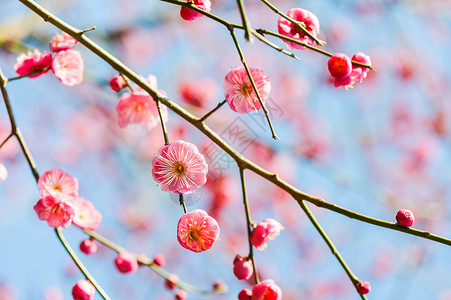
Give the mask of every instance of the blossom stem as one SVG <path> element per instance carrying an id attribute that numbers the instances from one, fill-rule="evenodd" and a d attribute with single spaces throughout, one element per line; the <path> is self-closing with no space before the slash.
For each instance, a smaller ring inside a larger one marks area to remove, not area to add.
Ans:
<path id="1" fill-rule="evenodd" d="M 238 41 L 234 32 L 234 29 L 231 29 L 230 32 L 235 45 L 239 55 L 242 63 L 245 69 L 249 79 L 258 99 L 261 106 L 263 110 L 271 131 L 272 137 L 272 138 L 276 140 L 280 140 L 276 134 L 273 128 L 270 117 L 269 118 L 269 113 L 266 107 L 266 106 L 262 100 L 259 92 L 257 88 L 254 80 L 248 66 Z"/>
<path id="2" fill-rule="evenodd" d="M 305 201 L 301 200 L 297 201 L 300 206 L 323 239 L 346 273 L 354 286 L 355 287 L 359 281 L 359 280 L 353 273 L 344 260 L 340 253 L 316 219 L 311 211 L 304 202 Z M 361 295 L 362 299 L 366 299 L 364 295 Z"/>
<path id="3" fill-rule="evenodd" d="M 241 16 L 242 22 L 244 28 L 244 32 L 245 40 L 251 43 L 253 43 L 253 40 L 251 32 L 252 30 L 248 16 L 245 10 L 245 6 L 244 5 L 243 0 L 237 0 L 237 2 L 239 10 Z"/>
<path id="4" fill-rule="evenodd" d="M 201 120 L 198 121 L 203 122 L 210 116 L 215 112 L 223 105 L 226 103 L 226 100 L 221 101 L 214 109 L 213 109 L 206 114 L 201 118 L 199 119 Z"/>
<path id="5" fill-rule="evenodd" d="M 13 136 L 14 136 L 12 132 L 8 135 L 8 136 L 0 145 L 0 150 L 6 142 Z"/>
<path id="6" fill-rule="evenodd" d="M 134 92 L 134 88 L 133 87 L 129 82 L 126 76 L 122 74 L 119 75 L 124 79 L 124 80 L 127 86 L 132 93 Z"/>
<path id="7" fill-rule="evenodd" d="M 326 44 L 326 42 L 318 39 L 314 36 L 299 22 L 293 19 L 281 11 L 268 1 L 266 0 L 260 0 L 277 14 L 278 14 L 299 28 L 307 35 L 315 41 L 317 45 L 321 46 Z"/>
<path id="8" fill-rule="evenodd" d="M 184 206 L 183 207 L 184 213 L 187 213 L 188 212 L 187 209 L 184 199 L 183 194 L 179 194 L 179 201 L 180 205 Z"/>
<path id="9" fill-rule="evenodd" d="M 93 26 L 93 27 L 82 30 L 78 33 L 81 35 L 84 34 L 87 32 L 92 31 L 96 29 L 96 26 Z"/>
<path id="10" fill-rule="evenodd" d="M 252 34 L 256 36 L 260 41 L 266 44 L 280 52 L 285 54 L 289 56 L 298 60 L 300 60 L 301 59 L 292 53 L 280 47 L 268 40 L 254 29 L 252 29 Z"/>
<path id="11" fill-rule="evenodd" d="M 253 222 L 251 220 L 248 202 L 247 200 L 246 187 L 245 181 L 244 170 L 243 168 L 239 168 L 241 185 L 243 196 L 243 202 L 245 210 L 247 226 L 248 239 L 249 245 L 249 253 L 248 258 L 251 259 L 252 264 L 253 268 L 253 274 L 255 282 L 255 284 L 259 284 L 259 279 L 256 267 L 256 265 L 253 253 L 253 246 L 251 240 L 251 234 L 252 226 Z"/>
<path id="12" fill-rule="evenodd" d="M 15 77 L 9 78 L 8 77 L 6 81 L 9 82 L 17 80 L 31 76 L 46 72 L 51 68 L 49 67 L 48 67 L 41 70 L 36 71 L 23 75 Z"/>
<path id="13" fill-rule="evenodd" d="M 39 174 L 37 170 L 36 165 L 32 156 L 28 148 L 20 130 L 16 123 L 10 100 L 6 89 L 6 85 L 8 80 L 4 75 L 0 68 L 0 87 L 1 91 L 11 124 L 11 132 L 10 136 L 13 135 L 16 137 L 20 145 L 22 151 L 27 161 L 34 178 L 37 183 L 39 179 Z M 106 300 L 110 299 L 86 268 L 77 256 L 65 239 L 62 233 L 61 228 L 56 228 L 55 231 L 58 238 L 77 266 L 84 275 L 93 285 L 102 297 Z"/>
<path id="14" fill-rule="evenodd" d="M 161 125 L 164 138 L 165 144 L 165 145 L 169 145 L 169 140 L 165 123 L 163 117 L 162 113 L 161 108 L 160 100 L 158 98 L 155 100 L 158 111 L 159 116 Z"/>
<path id="15" fill-rule="evenodd" d="M 92 238 L 96 240 L 107 247 L 118 253 L 123 252 L 128 250 L 116 244 L 107 238 L 98 233 L 97 232 L 85 229 L 81 229 Z M 198 294 L 213 294 L 222 293 L 226 290 L 220 291 L 214 289 L 210 290 L 202 290 L 195 286 L 179 280 L 173 284 L 186 291 Z M 142 257 L 136 256 L 139 263 L 147 266 L 161 277 L 166 279 L 170 279 L 171 273 L 161 267 L 157 265 L 152 261 L 143 259 Z"/>

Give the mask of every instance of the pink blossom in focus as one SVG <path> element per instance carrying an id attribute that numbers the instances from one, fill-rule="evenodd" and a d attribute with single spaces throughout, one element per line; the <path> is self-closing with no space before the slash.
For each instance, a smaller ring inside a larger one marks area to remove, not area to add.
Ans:
<path id="1" fill-rule="evenodd" d="M 356 286 L 357 291 L 360 295 L 364 295 L 370 292 L 371 288 L 371 286 L 369 282 L 365 281 L 359 281 Z"/>
<path id="2" fill-rule="evenodd" d="M 341 79 L 350 75 L 352 71 L 352 65 L 351 60 L 346 54 L 340 53 L 336 53 L 329 59 L 328 64 L 328 69 L 332 77 L 336 78 L 337 79 Z"/>
<path id="3" fill-rule="evenodd" d="M 116 75 L 110 80 L 109 84 L 112 90 L 116 92 L 119 92 L 127 86 L 126 82 L 122 76 L 120 75 Z"/>
<path id="4" fill-rule="evenodd" d="M 78 189 L 79 187 L 77 178 L 74 178 L 65 172 L 59 169 L 53 169 L 46 172 L 41 175 L 38 181 L 38 187 L 42 196 L 44 197 L 48 195 L 51 195 L 57 198 L 65 198 L 72 199 L 78 197 Z"/>
<path id="5" fill-rule="evenodd" d="M 359 66 L 353 64 L 351 73 L 349 75 L 342 78 L 336 78 L 334 83 L 335 87 L 340 87 L 344 86 L 346 88 L 352 88 L 356 83 L 360 83 L 366 78 L 369 71 L 369 68 Z M 370 57 L 361 52 L 359 52 L 353 56 L 351 60 L 357 62 L 372 66 L 371 63 Z"/>
<path id="6" fill-rule="evenodd" d="M 90 281 L 86 280 L 79 280 L 74 286 L 72 290 L 73 299 L 76 300 L 90 300 L 94 299 L 95 292 L 95 288 Z"/>
<path id="7" fill-rule="evenodd" d="M 320 28 L 319 21 L 317 17 L 311 12 L 307 10 L 300 8 L 291 8 L 287 13 L 288 16 L 297 21 L 303 26 L 315 37 L 319 34 Z M 310 45 L 314 43 L 314 40 L 309 37 L 303 30 L 289 21 L 282 17 L 280 17 L 278 21 L 278 32 L 281 34 L 299 41 Z M 294 48 L 303 50 L 307 47 L 305 47 L 289 41 L 283 41 L 287 43 L 290 49 Z"/>
<path id="8" fill-rule="evenodd" d="M 414 215 L 411 210 L 406 209 L 402 209 L 398 211 L 396 216 L 397 224 L 400 226 L 405 227 L 409 227 L 413 225 L 415 220 Z"/>
<path id="9" fill-rule="evenodd" d="M 83 81 L 83 77 L 84 63 L 80 53 L 76 50 L 68 49 L 70 50 L 61 51 L 56 54 L 52 62 L 52 70 L 55 75 L 64 85 L 71 86 L 81 83 Z"/>
<path id="10" fill-rule="evenodd" d="M 97 252 L 98 247 L 97 246 L 93 240 L 88 240 L 90 239 L 86 240 L 85 240 L 80 243 L 80 249 L 83 253 L 87 255 L 92 254 L 96 252 Z"/>
<path id="11" fill-rule="evenodd" d="M 273 280 L 265 280 L 255 285 L 252 290 L 252 295 L 251 299 L 254 300 L 281 300 L 282 298 L 282 292 L 279 286 L 276 285 Z"/>
<path id="12" fill-rule="evenodd" d="M 116 111 L 118 115 L 118 123 L 121 128 L 124 128 L 131 124 L 138 124 L 150 129 L 160 124 L 160 121 L 157 107 L 155 102 L 151 96 L 145 91 L 141 90 L 136 92 L 122 94 L 116 107 Z M 166 120 L 168 115 L 166 106 L 162 105 L 161 106 L 162 115 L 165 122 Z"/>
<path id="13" fill-rule="evenodd" d="M 185 7 L 181 7 L 180 14 L 181 18 L 186 21 L 192 21 L 197 18 L 202 16 L 202 14 L 195 11 L 189 8 Z M 211 8 L 211 4 L 210 0 L 192 0 L 192 4 L 201 9 L 207 12 L 210 12 Z"/>
<path id="14" fill-rule="evenodd" d="M 208 169 L 204 156 L 199 152 L 197 147 L 191 143 L 179 140 L 168 145 L 161 147 L 152 162 L 152 174 L 155 181 L 160 184 L 163 191 L 168 191 L 180 194 L 188 194 L 203 186 L 206 182 L 206 176 Z"/>
<path id="15" fill-rule="evenodd" d="M 47 195 L 40 199 L 33 208 L 37 214 L 40 220 L 44 220 L 47 221 L 49 226 L 53 228 L 56 228 L 60 226 L 67 228 L 71 224 L 72 220 L 75 215 L 75 211 L 72 203 L 60 198 L 56 198 L 51 195 Z"/>
<path id="16" fill-rule="evenodd" d="M 56 34 L 52 39 L 49 45 L 51 51 L 54 52 L 58 52 L 66 50 L 71 49 L 76 45 L 77 42 L 78 41 L 63 31 L 62 34 Z"/>
<path id="17" fill-rule="evenodd" d="M 183 215 L 180 219 L 177 226 L 177 238 L 180 244 L 185 248 L 194 252 L 202 252 L 210 249 L 219 237 L 220 229 L 216 220 L 208 215 L 204 210 L 198 209 Z"/>
<path id="18" fill-rule="evenodd" d="M 99 226 L 101 221 L 102 217 L 101 213 L 96 210 L 93 204 L 89 201 L 80 197 L 73 200 L 74 209 L 75 211 L 75 215 L 72 221 L 74 225 L 75 225 L 83 229 L 94 230 Z"/>
<path id="19" fill-rule="evenodd" d="M 275 238 L 280 232 L 283 228 L 281 224 L 277 221 L 271 218 L 269 218 L 257 224 L 251 234 L 251 243 L 259 250 L 263 250 L 267 247 L 266 242 Z"/>
<path id="20" fill-rule="evenodd" d="M 0 181 L 5 181 L 7 179 L 8 173 L 7 169 L 1 162 L 0 165 Z"/>
<path id="21" fill-rule="evenodd" d="M 127 252 L 123 251 L 125 252 L 120 252 L 117 256 L 115 260 L 115 264 L 118 270 L 122 273 L 133 273 L 137 271 L 138 269 L 138 264 L 137 259 L 133 253 Z"/>
<path id="22" fill-rule="evenodd" d="M 42 53 L 37 50 L 33 52 L 28 52 L 28 54 L 21 54 L 17 59 L 17 63 L 13 66 L 17 74 L 21 76 L 29 74 L 35 72 L 41 71 L 43 72 L 33 75 L 29 76 L 29 78 L 35 78 L 41 76 L 49 71 L 52 64 L 52 54 L 49 52 L 44 52 Z"/>
<path id="23" fill-rule="evenodd" d="M 244 258 L 237 254 L 234 260 L 234 264 L 233 271 L 236 277 L 240 280 L 247 280 L 251 277 L 253 273 L 253 269 L 252 262 L 248 257 L 244 257 Z"/>
<path id="24" fill-rule="evenodd" d="M 242 289 L 238 295 L 238 300 L 251 300 L 252 298 L 252 290 L 248 289 L 249 288 L 244 288 L 243 291 Z"/>
<path id="25" fill-rule="evenodd" d="M 225 95 L 225 97 L 231 109 L 239 113 L 247 113 L 251 111 L 260 109 L 261 107 L 260 103 L 244 67 L 240 65 L 228 73 L 223 80 L 223 88 Z M 250 72 L 263 102 L 265 102 L 269 96 L 271 88 L 269 78 L 264 74 L 262 70 L 250 68 Z"/>

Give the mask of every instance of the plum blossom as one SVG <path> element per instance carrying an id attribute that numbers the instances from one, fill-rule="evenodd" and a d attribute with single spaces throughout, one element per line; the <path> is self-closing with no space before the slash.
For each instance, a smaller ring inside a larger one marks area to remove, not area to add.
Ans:
<path id="1" fill-rule="evenodd" d="M 47 221 L 49 226 L 53 228 L 56 228 L 60 226 L 67 228 L 71 223 L 75 215 L 75 211 L 72 203 L 63 198 L 57 198 L 52 195 L 42 196 L 33 208 L 37 214 L 40 220 L 44 220 Z"/>
<path id="2" fill-rule="evenodd" d="M 119 92 L 127 86 L 126 82 L 122 76 L 120 75 L 116 75 L 110 80 L 109 84 L 112 90 L 116 92 Z"/>
<path id="3" fill-rule="evenodd" d="M 38 187 L 42 196 L 52 195 L 56 198 L 67 198 L 72 199 L 78 197 L 78 189 L 79 187 L 77 178 L 74 178 L 65 172 L 59 169 L 53 169 L 46 172 L 41 175 L 38 181 Z"/>
<path id="4" fill-rule="evenodd" d="M 279 286 L 276 285 L 273 280 L 268 279 L 261 282 L 253 287 L 251 300 L 281 300 L 282 298 L 282 292 Z"/>
<path id="5" fill-rule="evenodd" d="M 260 109 L 261 105 L 255 92 L 251 84 L 251 82 L 244 67 L 240 65 L 228 73 L 223 80 L 223 88 L 225 95 L 225 97 L 231 109 L 239 113 L 247 113 L 251 111 Z M 262 70 L 250 68 L 250 72 L 263 102 L 265 102 L 269 96 L 271 88 L 269 78 L 264 74 Z"/>
<path id="6" fill-rule="evenodd" d="M 125 252 L 120 252 L 117 256 L 115 260 L 115 264 L 120 273 L 133 273 L 137 271 L 138 269 L 138 262 L 136 256 L 132 253 L 124 251 Z"/>
<path id="7" fill-rule="evenodd" d="M 94 299 L 95 292 L 95 288 L 90 281 L 86 280 L 79 280 L 74 286 L 72 290 L 73 299 L 76 300 L 90 300 Z"/>
<path id="8" fill-rule="evenodd" d="M 398 211 L 396 216 L 397 224 L 400 226 L 405 227 L 409 227 L 413 225 L 415 220 L 414 214 L 410 210 L 406 209 L 402 209 Z"/>
<path id="9" fill-rule="evenodd" d="M 81 83 L 83 81 L 83 77 L 84 63 L 80 53 L 75 50 L 69 49 L 62 51 L 58 52 L 53 59 L 51 66 L 52 66 L 52 70 L 55 75 L 64 85 L 71 86 Z"/>
<path id="10" fill-rule="evenodd" d="M 370 292 L 371 288 L 371 286 L 369 282 L 365 281 L 359 281 L 356 286 L 356 288 L 357 292 L 361 295 L 364 295 Z"/>
<path id="11" fill-rule="evenodd" d="M 249 288 L 244 288 L 243 291 L 242 289 L 238 295 L 238 300 L 251 300 L 252 298 L 252 290 L 248 289 Z"/>
<path id="12" fill-rule="evenodd" d="M 62 34 L 56 34 L 52 39 L 50 42 L 49 46 L 51 51 L 54 52 L 58 52 L 66 50 L 71 49 L 76 45 L 77 42 L 78 41 L 63 31 Z"/>
<path id="13" fill-rule="evenodd" d="M 177 239 L 182 246 L 187 249 L 194 252 L 202 252 L 210 249 L 219 237 L 220 229 L 218 224 L 215 219 L 208 215 L 204 210 L 197 209 L 183 215 L 180 219 L 177 226 Z"/>
<path id="14" fill-rule="evenodd" d="M 193 192 L 204 185 L 207 179 L 206 175 L 208 171 L 208 166 L 205 159 L 196 146 L 188 142 L 179 140 L 167 145 L 161 147 L 152 162 L 152 175 L 155 181 L 160 184 L 163 191 L 173 192 L 177 194 L 188 194 Z"/>
<path id="15" fill-rule="evenodd" d="M 347 89 L 353 87 L 356 83 L 361 82 L 366 78 L 369 71 L 369 68 L 364 67 L 353 64 L 351 73 L 349 75 L 342 78 L 335 78 L 334 86 L 339 88 L 343 86 Z M 354 55 L 351 59 L 352 61 L 362 63 L 371 66 L 371 61 L 370 57 L 363 53 L 359 52 Z"/>
<path id="16" fill-rule="evenodd" d="M 74 225 L 75 225 L 83 229 L 94 230 L 99 226 L 101 221 L 102 217 L 101 213 L 96 210 L 93 204 L 89 201 L 80 197 L 73 200 L 73 204 L 75 211 L 75 215 L 72 221 Z"/>
<path id="17" fill-rule="evenodd" d="M 328 64 L 328 69 L 332 77 L 336 79 L 341 79 L 350 75 L 352 71 L 352 65 L 351 60 L 346 54 L 340 53 L 336 53 L 329 59 Z"/>
<path id="18" fill-rule="evenodd" d="M 93 253 L 97 252 L 97 250 L 98 248 L 96 243 L 92 240 L 88 239 L 89 240 L 85 240 L 80 243 L 80 250 L 87 255 L 93 254 Z"/>
<path id="19" fill-rule="evenodd" d="M 286 13 L 289 17 L 297 21 L 309 32 L 315 37 L 319 34 L 320 30 L 320 26 L 318 18 L 311 12 L 305 9 L 299 8 L 292 8 Z M 310 37 L 301 29 L 297 26 L 291 22 L 282 17 L 280 17 L 278 21 L 278 32 L 281 34 L 299 41 L 310 45 L 314 43 L 314 40 Z M 294 48 L 303 50 L 307 47 L 305 47 L 289 41 L 285 41 L 290 49 Z"/>
<path id="20" fill-rule="evenodd" d="M 247 280 L 252 276 L 253 272 L 253 267 L 252 262 L 248 257 L 244 257 L 244 258 L 237 254 L 234 260 L 234 264 L 233 271 L 236 277 L 240 280 Z"/>
<path id="21" fill-rule="evenodd" d="M 31 73 L 38 72 L 40 73 L 29 76 L 29 78 L 35 78 L 40 76 L 46 73 L 50 70 L 52 63 L 52 54 L 49 52 L 44 52 L 42 53 L 37 50 L 33 52 L 29 51 L 27 55 L 22 53 L 17 59 L 17 63 L 13 66 L 17 74 L 21 76 L 27 75 Z"/>
<path id="22" fill-rule="evenodd" d="M 257 224 L 251 234 L 250 240 L 254 247 L 255 247 L 259 250 L 263 250 L 267 247 L 266 242 L 275 238 L 280 232 L 283 228 L 281 224 L 277 221 L 275 219 L 269 218 Z"/>
<path id="23" fill-rule="evenodd" d="M 118 123 L 121 128 L 124 128 L 132 124 L 138 124 L 150 129 L 158 125 L 160 122 L 158 111 L 156 103 L 153 99 L 147 92 L 141 90 L 135 92 L 122 94 L 116 107 L 116 111 L 118 115 Z M 166 107 L 163 104 L 161 107 L 163 120 L 167 121 L 168 112 Z"/>
<path id="24" fill-rule="evenodd" d="M 181 7 L 180 14 L 181 18 L 186 21 L 192 21 L 197 18 L 202 16 L 202 14 L 195 11 L 187 7 Z M 194 6 L 207 12 L 210 12 L 211 8 L 211 1 L 209 0 L 193 0 L 192 3 Z"/>

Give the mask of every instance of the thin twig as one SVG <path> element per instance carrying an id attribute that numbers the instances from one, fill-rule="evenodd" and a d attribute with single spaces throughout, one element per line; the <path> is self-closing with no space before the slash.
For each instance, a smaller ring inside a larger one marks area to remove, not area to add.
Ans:
<path id="1" fill-rule="evenodd" d="M 15 135 L 11 132 L 8 136 L 0 145 L 0 150 L 2 148 L 4 144 L 6 144 L 7 141 L 13 136 Z"/>
<path id="2" fill-rule="evenodd" d="M 239 167 L 241 185 L 243 197 L 243 202 L 245 210 L 247 226 L 247 230 L 249 246 L 249 253 L 248 258 L 251 259 L 252 264 L 253 268 L 253 274 L 255 282 L 255 284 L 259 284 L 259 279 L 256 267 L 256 265 L 253 253 L 253 246 L 251 242 L 251 232 L 253 223 L 251 220 L 248 202 L 247 199 L 246 188 L 244 172 L 244 169 L 240 168 Z"/>
<path id="3" fill-rule="evenodd" d="M 249 22 L 248 16 L 245 10 L 245 6 L 244 5 L 243 0 L 237 0 L 237 2 L 244 29 L 244 32 L 245 40 L 251 43 L 253 43 L 252 35 L 251 33 L 252 29 L 250 25 L 250 20 Z"/>
<path id="4" fill-rule="evenodd" d="M 180 205 L 184 206 L 183 207 L 184 213 L 186 214 L 188 212 L 187 209 L 184 199 L 183 194 L 179 194 L 179 201 Z"/>
<path id="5" fill-rule="evenodd" d="M 159 98 L 155 99 L 156 104 L 161 125 L 164 138 L 165 144 L 165 145 L 169 145 L 169 140 L 165 123 L 162 113 L 160 102 Z"/>
<path id="6" fill-rule="evenodd" d="M 126 76 L 122 74 L 119 75 L 124 79 L 124 80 L 127 86 L 132 93 L 134 92 L 134 88 L 133 87 L 129 82 Z"/>
<path id="7" fill-rule="evenodd" d="M 262 35 L 256 31 L 257 30 L 252 29 L 252 34 L 256 36 L 259 40 L 271 47 L 282 53 L 287 55 L 298 60 L 301 60 L 297 56 L 290 52 L 278 46 L 267 39 Z"/>
<path id="8" fill-rule="evenodd" d="M 215 112 L 223 105 L 226 103 L 226 100 L 221 101 L 214 109 L 213 109 L 206 114 L 201 118 L 200 118 L 199 122 L 203 122 L 210 116 Z"/>
<path id="9" fill-rule="evenodd" d="M 9 78 L 5 81 L 9 82 L 17 80 L 39 74 L 44 73 L 50 70 L 52 68 L 48 67 L 41 70 L 38 70 L 27 74 L 14 77 L 10 78 Z"/>

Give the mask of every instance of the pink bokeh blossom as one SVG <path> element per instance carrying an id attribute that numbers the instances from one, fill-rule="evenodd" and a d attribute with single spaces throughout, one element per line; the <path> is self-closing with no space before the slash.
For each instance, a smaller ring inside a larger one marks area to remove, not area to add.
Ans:
<path id="1" fill-rule="evenodd" d="M 156 103 L 150 95 L 142 90 L 134 92 L 122 94 L 116 107 L 116 111 L 118 115 L 118 123 L 121 128 L 124 128 L 132 124 L 138 124 L 150 129 L 158 125 L 160 122 L 158 111 Z M 166 106 L 161 105 L 162 116 L 164 121 L 167 121 L 168 115 Z"/>
<path id="2" fill-rule="evenodd" d="M 124 251 L 125 252 L 120 252 L 117 256 L 115 260 L 115 264 L 120 273 L 133 273 L 137 271 L 138 269 L 138 262 L 136 256 L 132 253 Z"/>
<path id="3" fill-rule="evenodd" d="M 89 201 L 83 198 L 79 197 L 74 200 L 73 204 L 75 211 L 75 215 L 72 221 L 74 225 L 75 225 L 83 229 L 94 230 L 100 225 L 102 218 L 101 213 L 96 210 L 93 204 Z"/>
<path id="4" fill-rule="evenodd" d="M 4 164 L 0 163 L 0 181 L 5 181 L 7 179 L 8 173 L 7 169 Z"/>
<path id="5" fill-rule="evenodd" d="M 196 146 L 188 142 L 178 140 L 168 145 L 161 147 L 152 162 L 152 174 L 155 181 L 160 184 L 163 191 L 167 191 L 179 194 L 188 194 L 193 192 L 201 187 L 205 184 L 207 179 L 206 175 L 208 171 L 208 166 L 204 157 L 198 150 Z"/>
<path id="6" fill-rule="evenodd" d="M 79 187 L 77 178 L 74 178 L 65 172 L 59 169 L 53 169 L 46 172 L 41 175 L 38 181 L 38 187 L 42 196 L 44 197 L 50 195 L 61 200 L 62 199 L 73 199 L 78 197 L 78 189 Z"/>
<path id="7" fill-rule="evenodd" d="M 252 300 L 281 300 L 282 298 L 282 292 L 279 286 L 276 285 L 273 280 L 268 279 L 263 281 L 258 284 L 255 285 L 252 290 Z"/>
<path id="8" fill-rule="evenodd" d="M 90 300 L 94 299 L 95 292 L 95 288 L 90 281 L 86 280 L 79 280 L 74 286 L 72 290 L 72 295 L 74 300 Z"/>
<path id="9" fill-rule="evenodd" d="M 180 219 L 177 226 L 177 238 L 180 244 L 185 248 L 194 252 L 202 252 L 210 249 L 219 237 L 220 229 L 218 224 L 215 219 L 209 216 L 204 210 L 197 209 L 183 215 Z"/>
<path id="10" fill-rule="evenodd" d="M 52 64 L 52 54 L 49 52 L 44 52 L 42 53 L 37 50 L 33 52 L 28 52 L 28 54 L 22 54 L 17 58 L 17 62 L 14 66 L 15 72 L 21 76 L 23 76 L 31 73 L 38 72 L 37 74 L 29 76 L 29 78 L 35 78 L 41 76 L 49 71 Z"/>
<path id="11" fill-rule="evenodd" d="M 58 52 L 53 59 L 51 66 L 52 66 L 52 70 L 55 75 L 64 85 L 71 86 L 81 83 L 83 81 L 83 77 L 84 63 L 80 53 L 75 50 L 70 49 Z"/>
<path id="12" fill-rule="evenodd" d="M 247 113 L 251 111 L 260 109 L 261 105 L 253 88 L 250 80 L 243 66 L 239 66 L 228 73 L 223 80 L 223 88 L 225 95 L 225 97 L 231 109 L 239 113 Z M 265 102 L 269 96 L 271 88 L 269 77 L 264 74 L 262 70 L 250 68 L 250 72 L 263 102 Z"/>
<path id="13" fill-rule="evenodd" d="M 197 18 L 202 16 L 202 14 L 195 11 L 189 8 L 185 7 L 181 7 L 180 14 L 181 18 L 186 21 L 192 21 Z M 210 0 L 193 0 L 192 3 L 194 6 L 207 12 L 210 12 L 211 8 L 211 4 Z"/>
<path id="14" fill-rule="evenodd" d="M 318 18 L 311 12 L 307 10 L 300 8 L 292 8 L 286 13 L 289 17 L 301 23 L 302 26 L 315 37 L 319 34 L 320 30 L 320 26 Z M 307 35 L 304 31 L 289 21 L 282 17 L 280 17 L 278 21 L 278 32 L 281 34 L 299 41 L 310 45 L 314 43 L 314 40 Z M 302 49 L 300 50 L 307 48 L 292 42 L 283 41 L 287 43 L 289 48 Z"/>
<path id="15" fill-rule="evenodd" d="M 33 208 L 37 214 L 40 220 L 44 220 L 47 221 L 49 226 L 53 228 L 56 228 L 60 226 L 67 228 L 71 223 L 75 215 L 75 211 L 73 205 L 70 201 L 66 201 L 65 199 L 57 198 L 51 195 L 47 195 L 40 199 Z"/>
<path id="16" fill-rule="evenodd" d="M 71 49 L 76 45 L 77 42 L 78 41 L 66 33 L 64 32 L 61 34 L 56 34 L 52 39 L 49 44 L 50 50 L 53 52 L 58 52 Z"/>
<path id="17" fill-rule="evenodd" d="M 257 224 L 251 234 L 250 240 L 254 247 L 255 247 L 259 250 L 263 250 L 267 247 L 266 242 L 275 238 L 280 232 L 283 228 L 281 224 L 277 221 L 271 218 L 269 218 Z"/>

